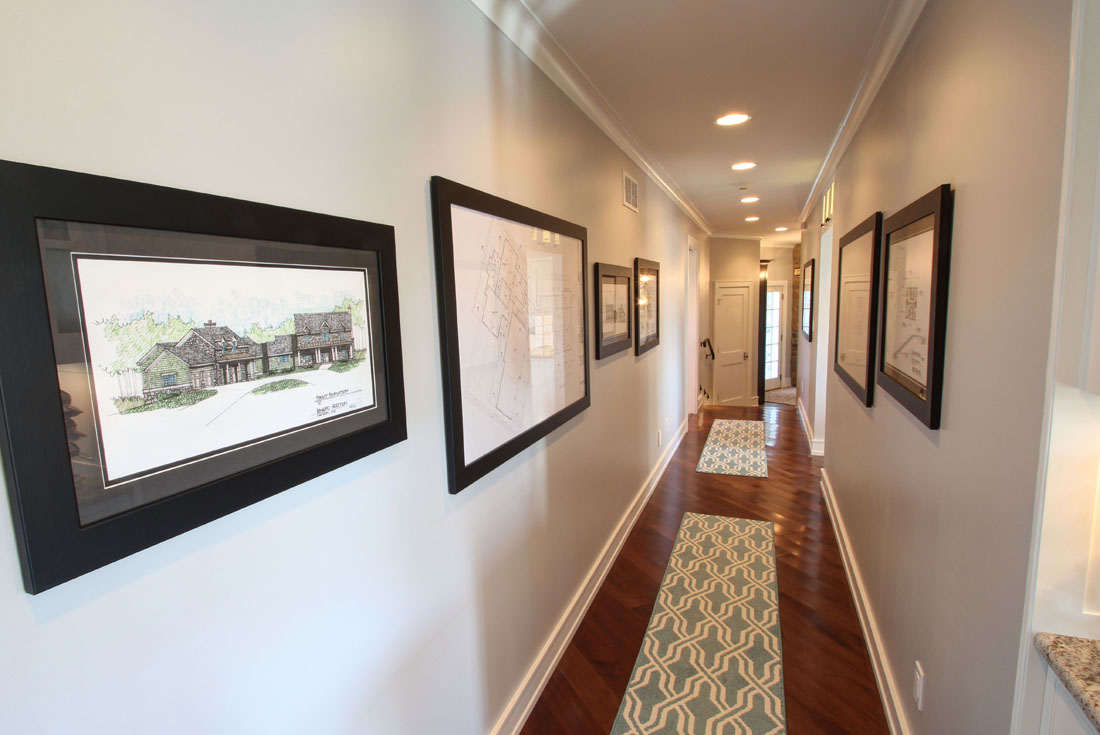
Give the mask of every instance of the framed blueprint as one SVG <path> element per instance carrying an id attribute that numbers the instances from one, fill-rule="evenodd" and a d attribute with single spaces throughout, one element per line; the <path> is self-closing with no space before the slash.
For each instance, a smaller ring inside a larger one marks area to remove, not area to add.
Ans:
<path id="1" fill-rule="evenodd" d="M 877 383 L 931 429 L 938 429 L 940 424 L 952 217 L 952 192 L 946 183 L 886 219 L 883 228 L 883 255 L 877 369 Z"/>
<path id="2" fill-rule="evenodd" d="M 18 348 L 0 351 L 0 378 L 5 418 L 0 441 L 26 590 L 36 593 L 241 508 L 406 438 L 393 229 L 387 226 L 168 188 L 0 161 L 0 295 L 9 318 L 0 323 L 0 337 Z"/>
<path id="3" fill-rule="evenodd" d="M 813 311 L 815 259 L 811 259 L 803 265 L 802 272 L 801 312 L 801 329 L 807 340 L 813 342 Z"/>
<path id="4" fill-rule="evenodd" d="M 632 274 L 629 268 L 603 263 L 596 263 L 594 268 L 595 274 L 596 334 L 594 342 L 597 361 L 629 348 L 632 340 L 632 311 L 630 300 Z"/>
<path id="5" fill-rule="evenodd" d="M 455 494 L 581 412 L 590 405 L 587 331 L 586 228 L 439 177 L 431 178 L 437 266 L 438 301 L 440 312 L 449 490 Z"/>
<path id="6" fill-rule="evenodd" d="M 841 379 L 860 399 L 868 407 L 872 405 L 874 380 L 874 350 L 877 337 L 876 330 L 882 213 L 876 212 L 844 235 L 839 243 L 834 364 L 834 370 Z"/>
<path id="7" fill-rule="evenodd" d="M 635 287 L 635 301 L 634 306 L 637 337 L 635 344 L 635 355 L 641 355 L 659 345 L 659 316 L 660 312 L 659 299 L 659 274 L 660 266 L 658 262 L 635 257 L 634 269 Z"/>

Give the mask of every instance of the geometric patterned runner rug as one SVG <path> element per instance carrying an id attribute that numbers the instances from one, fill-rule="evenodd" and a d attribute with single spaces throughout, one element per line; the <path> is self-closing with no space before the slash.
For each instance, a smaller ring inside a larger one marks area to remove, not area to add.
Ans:
<path id="1" fill-rule="evenodd" d="M 649 625 L 611 735 L 786 735 L 773 523 L 686 512 L 670 558 Z"/>
<path id="2" fill-rule="evenodd" d="M 697 472 L 758 477 L 767 477 L 767 467 L 763 421 L 715 419 L 713 423 L 697 466 Z"/>

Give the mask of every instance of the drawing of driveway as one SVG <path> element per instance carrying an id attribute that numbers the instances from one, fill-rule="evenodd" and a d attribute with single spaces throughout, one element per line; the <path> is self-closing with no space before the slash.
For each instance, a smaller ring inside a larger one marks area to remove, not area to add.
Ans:
<path id="1" fill-rule="evenodd" d="M 126 414 L 115 412 L 100 415 L 104 452 L 109 477 L 115 478 L 127 476 L 295 428 L 322 418 L 369 406 L 373 401 L 370 368 L 365 362 L 346 372 L 335 372 L 325 367 L 318 370 L 279 375 L 218 387 L 216 395 L 192 405 Z M 274 380 L 298 379 L 307 385 L 257 395 L 252 392 Z M 318 410 L 329 406 L 329 412 Z"/>

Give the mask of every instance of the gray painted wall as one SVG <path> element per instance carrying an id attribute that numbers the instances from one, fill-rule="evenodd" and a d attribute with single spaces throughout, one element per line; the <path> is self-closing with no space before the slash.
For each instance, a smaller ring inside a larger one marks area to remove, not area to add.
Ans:
<path id="1" fill-rule="evenodd" d="M 447 0 L 281 3 L 122 0 L 106 4 L 45 0 L 6 8 L 0 30 L 0 157 L 376 221 L 395 225 L 410 440 L 35 597 L 23 594 L 10 523 L 0 519 L 0 692 L 0 731 L 10 733 L 437 733 L 481 735 L 491 728 L 683 419 L 683 266 L 686 234 L 706 239 L 654 185 L 642 183 L 640 215 L 621 207 L 619 181 L 624 168 L 644 183 L 644 175 L 469 2 Z M 590 260 L 630 265 L 636 255 L 661 262 L 661 346 L 639 358 L 629 352 L 591 363 L 592 408 L 455 498 L 447 496 L 438 333 L 428 182 L 437 173 L 588 227 Z"/>
<path id="2" fill-rule="evenodd" d="M 1068 69 L 1069 0 L 1038 4 L 1021 0 L 931 0 L 836 173 L 836 238 L 878 209 L 890 214 L 942 183 L 956 188 L 942 428 L 931 432 L 880 389 L 868 410 L 830 371 L 825 462 L 912 729 L 917 735 L 988 734 L 1009 732 L 1037 476 L 1050 325 Z M 919 658 L 927 675 L 924 712 L 917 712 L 909 694 L 914 663 Z"/>
<path id="3" fill-rule="evenodd" d="M 813 317 L 815 338 L 810 342 L 800 327 L 797 332 L 799 352 L 796 369 L 797 377 L 797 390 L 799 409 L 803 414 L 803 427 L 808 422 L 811 428 L 815 423 L 817 351 L 822 341 L 816 337 L 818 319 L 821 311 L 819 307 L 822 288 L 819 270 L 817 263 L 820 259 L 821 221 L 821 204 L 819 203 L 811 210 L 808 220 L 809 226 L 802 231 L 800 262 L 797 267 L 802 269 L 799 285 L 799 292 L 796 297 L 801 305 L 803 283 L 805 278 L 805 266 L 812 258 L 815 262 L 813 293 L 814 308 Z"/>

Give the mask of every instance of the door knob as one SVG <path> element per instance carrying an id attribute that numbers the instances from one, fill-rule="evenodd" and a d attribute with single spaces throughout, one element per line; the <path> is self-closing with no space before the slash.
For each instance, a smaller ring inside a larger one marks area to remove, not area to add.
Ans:
<path id="1" fill-rule="evenodd" d="M 743 359 L 747 361 L 749 358 L 748 352 L 744 350 L 743 355 Z"/>

